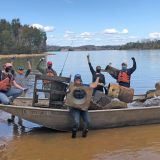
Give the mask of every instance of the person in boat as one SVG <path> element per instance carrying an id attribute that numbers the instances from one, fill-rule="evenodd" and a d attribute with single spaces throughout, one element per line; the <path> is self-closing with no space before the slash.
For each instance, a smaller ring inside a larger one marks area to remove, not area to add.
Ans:
<path id="1" fill-rule="evenodd" d="M 51 67 L 53 67 L 53 63 L 50 61 L 47 62 L 47 68 L 42 65 L 42 61 L 43 63 L 45 59 L 43 58 L 41 58 L 37 66 L 37 68 L 42 74 L 50 77 L 57 76 L 57 72 Z M 49 81 L 45 80 L 43 82 L 43 88 L 47 90 L 48 89 L 50 89 L 51 85 Z M 49 98 L 49 94 L 47 93 L 45 93 L 45 98 Z"/>
<path id="2" fill-rule="evenodd" d="M 12 103 L 14 99 L 21 95 L 24 90 L 25 92 L 26 88 L 24 88 L 18 84 L 17 83 L 15 80 L 15 79 L 12 73 L 11 74 L 12 68 L 12 64 L 10 63 L 6 63 L 4 66 L 4 70 L 0 70 L 0 101 L 2 104 L 6 104 L 7 105 Z"/>
<path id="3" fill-rule="evenodd" d="M 70 112 L 72 116 L 74 124 L 73 123 L 72 134 L 72 138 L 76 138 L 76 136 L 80 123 L 80 118 L 82 118 L 83 122 L 83 126 L 82 137 L 86 137 L 88 132 L 89 120 L 88 110 L 83 110 L 76 108 L 70 107 Z M 74 84 L 79 86 L 80 85 L 84 85 L 82 81 L 81 76 L 80 74 L 76 74 L 74 78 Z M 90 85 L 86 85 L 84 86 L 88 86 Z M 81 96 L 83 95 L 78 95 Z"/>
<path id="4" fill-rule="evenodd" d="M 18 84 L 17 83 L 15 80 L 14 76 L 12 70 L 13 72 L 13 68 L 11 63 L 6 63 L 4 66 L 4 70 L 0 70 L 0 103 L 7 105 L 12 104 L 14 100 L 15 99 L 23 93 L 23 91 L 26 91 L 26 88 L 24 88 Z M 11 119 L 8 119 L 8 122 L 14 121 L 15 116 L 13 115 L 11 115 Z"/>
<path id="5" fill-rule="evenodd" d="M 127 68 L 127 63 L 122 63 L 122 68 L 117 75 L 111 75 L 112 77 L 116 79 L 119 84 L 119 85 L 129 88 L 130 87 L 130 83 L 131 75 L 136 69 L 137 65 L 136 67 L 136 61 L 134 57 L 131 58 L 133 62 L 133 66 L 131 68 Z"/>
<path id="6" fill-rule="evenodd" d="M 96 88 L 94 88 L 93 95 L 94 95 L 96 91 L 98 91 L 105 92 L 103 91 L 108 92 L 106 91 L 104 85 L 105 87 L 105 77 L 101 72 L 101 67 L 100 66 L 96 66 L 96 70 L 94 70 L 92 65 L 91 64 L 90 57 L 91 56 L 87 55 L 87 58 L 90 70 L 92 74 L 92 82 L 96 82 L 97 78 L 99 78 L 99 82 Z"/>
<path id="7" fill-rule="evenodd" d="M 19 66 L 17 70 L 15 71 L 16 70 L 12 70 L 12 73 L 15 77 L 16 82 L 21 86 L 25 87 L 24 86 L 29 89 L 30 87 L 32 90 L 33 86 L 32 87 L 31 82 L 29 78 L 29 76 L 31 72 L 32 69 L 31 64 L 28 58 L 27 61 L 27 65 L 28 67 L 26 71 L 23 66 Z M 11 60 L 11 64 L 14 65 L 15 58 L 12 58 Z M 28 90 L 27 92 L 29 93 Z M 13 68 L 15 68 L 14 66 Z"/>

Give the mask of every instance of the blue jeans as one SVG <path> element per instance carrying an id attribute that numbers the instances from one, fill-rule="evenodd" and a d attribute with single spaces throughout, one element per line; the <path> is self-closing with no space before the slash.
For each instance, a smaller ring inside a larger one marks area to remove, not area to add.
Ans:
<path id="1" fill-rule="evenodd" d="M 70 111 L 71 114 L 73 119 L 73 126 L 72 130 L 77 131 L 79 127 L 80 123 L 80 116 L 82 118 L 83 122 L 83 130 L 88 129 L 90 119 L 89 121 L 89 118 L 88 111 L 84 111 L 79 109 L 73 108 L 71 108 Z"/>
<path id="2" fill-rule="evenodd" d="M 22 94 L 23 91 L 19 89 L 11 88 L 6 92 L 4 92 L 0 91 L 0 101 L 1 103 L 6 105 L 10 104 L 10 101 L 13 100 Z M 7 98 L 9 97 L 12 97 L 12 99 Z"/>

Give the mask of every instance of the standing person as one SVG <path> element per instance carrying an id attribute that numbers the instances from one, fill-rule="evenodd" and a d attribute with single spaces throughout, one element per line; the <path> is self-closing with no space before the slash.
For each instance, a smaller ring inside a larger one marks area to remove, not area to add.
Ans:
<path id="1" fill-rule="evenodd" d="M 76 108 L 71 107 L 70 110 L 70 112 L 72 116 L 74 122 L 72 130 L 72 138 L 76 138 L 76 136 L 80 123 L 80 118 L 82 118 L 83 122 L 83 126 L 82 137 L 87 137 L 89 123 L 89 119 L 88 110 L 83 110 Z M 74 78 L 74 85 L 80 86 L 83 85 L 82 78 L 81 80 L 81 76 L 80 74 L 76 74 Z M 81 94 L 80 96 L 82 96 Z"/>
<path id="2" fill-rule="evenodd" d="M 51 67 L 53 67 L 53 63 L 50 61 L 47 62 L 47 68 L 46 68 L 42 66 L 42 62 L 44 62 L 44 58 L 41 58 L 37 66 L 37 68 L 43 75 L 50 76 L 50 77 L 57 76 L 57 75 L 56 71 Z M 43 82 L 43 88 L 48 89 L 50 89 L 51 85 L 49 81 L 45 80 Z M 45 93 L 45 98 L 49 98 L 49 94 L 47 93 Z"/>
<path id="3" fill-rule="evenodd" d="M 31 91 L 33 87 L 31 84 L 31 80 L 30 82 L 29 76 L 31 72 L 32 69 L 30 61 L 27 59 L 27 63 L 28 67 L 26 71 L 25 70 L 23 66 L 19 66 L 18 68 L 14 73 L 15 79 L 18 84 L 24 87 L 29 89 L 29 87 Z M 11 62 L 11 64 L 14 65 L 14 62 L 15 58 L 13 59 L 12 57 Z"/>
<path id="4" fill-rule="evenodd" d="M 136 61 L 134 57 L 131 58 L 133 62 L 133 66 L 132 67 L 128 69 L 127 66 L 127 64 L 126 63 L 122 63 L 122 68 L 117 75 L 111 75 L 112 77 L 116 79 L 119 84 L 119 85 L 129 88 L 130 87 L 130 83 L 131 75 L 136 69 L 137 65 L 136 67 Z"/>
<path id="5" fill-rule="evenodd" d="M 101 67 L 99 66 L 96 67 L 96 71 L 94 70 L 91 64 L 90 60 L 90 56 L 88 55 L 87 54 L 87 58 L 90 70 L 92 74 L 92 83 L 93 81 L 94 83 L 99 76 L 99 82 L 96 88 L 94 89 L 93 94 L 94 95 L 97 90 L 103 92 L 104 90 L 105 81 L 105 77 L 101 72 Z"/>

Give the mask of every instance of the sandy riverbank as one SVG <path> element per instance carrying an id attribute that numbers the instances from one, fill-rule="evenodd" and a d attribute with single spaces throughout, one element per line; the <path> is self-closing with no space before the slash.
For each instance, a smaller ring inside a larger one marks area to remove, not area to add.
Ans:
<path id="1" fill-rule="evenodd" d="M 6 59 L 4 58 L 10 58 L 14 57 L 19 58 L 32 57 L 38 57 L 45 56 L 49 53 L 46 52 L 45 53 L 37 54 L 14 54 L 6 55 L 8 54 L 2 55 L 0 55 L 1 60 L 2 58 Z"/>

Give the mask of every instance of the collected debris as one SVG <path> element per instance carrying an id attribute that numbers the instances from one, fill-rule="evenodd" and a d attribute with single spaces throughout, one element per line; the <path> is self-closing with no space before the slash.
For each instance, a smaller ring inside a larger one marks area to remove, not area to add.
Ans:
<path id="1" fill-rule="evenodd" d="M 108 96 L 110 96 L 114 98 L 118 98 L 120 101 L 124 102 L 129 103 L 133 101 L 134 91 L 134 89 L 125 87 L 123 86 L 121 86 L 117 84 L 109 84 L 108 89 Z"/>
<path id="2" fill-rule="evenodd" d="M 104 109 L 116 109 L 127 108 L 127 103 L 123 102 L 116 98 L 115 98 L 113 99 L 112 100 L 109 104 L 108 103 L 105 107 L 104 105 Z"/>
<path id="3" fill-rule="evenodd" d="M 116 98 L 113 98 L 104 94 L 103 92 L 97 91 L 91 101 L 91 104 L 89 108 L 91 110 L 95 110 L 114 109 L 127 108 L 127 103 L 123 102 Z"/>

